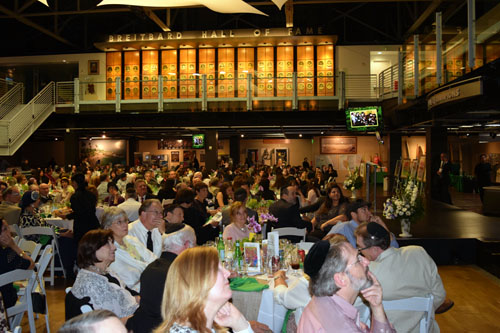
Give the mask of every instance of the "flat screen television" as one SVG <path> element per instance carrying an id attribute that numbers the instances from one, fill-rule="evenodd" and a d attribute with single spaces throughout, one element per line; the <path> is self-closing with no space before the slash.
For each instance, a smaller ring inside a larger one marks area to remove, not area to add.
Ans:
<path id="1" fill-rule="evenodd" d="M 347 129 L 350 131 L 374 131 L 382 129 L 382 110 L 381 106 L 373 106 L 369 107 L 349 108 L 346 111 L 346 119 Z"/>
<path id="2" fill-rule="evenodd" d="M 205 144 L 205 135 L 203 134 L 194 134 L 192 137 L 193 142 L 192 145 L 193 148 L 204 148 Z"/>

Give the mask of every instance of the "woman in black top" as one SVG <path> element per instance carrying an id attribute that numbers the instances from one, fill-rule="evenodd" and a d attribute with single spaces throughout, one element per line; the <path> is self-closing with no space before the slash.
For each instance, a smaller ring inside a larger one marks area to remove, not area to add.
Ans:
<path id="1" fill-rule="evenodd" d="M 73 233 L 74 231 L 74 238 L 77 244 L 86 232 L 94 229 L 98 229 L 100 226 L 99 222 L 96 216 L 96 206 L 97 200 L 96 196 L 86 189 L 87 185 L 83 174 L 77 174 L 72 177 L 72 185 L 75 189 L 75 193 L 71 196 L 70 200 L 72 212 L 63 218 L 74 220 Z"/>
<path id="2" fill-rule="evenodd" d="M 18 247 L 11 236 L 9 227 L 6 221 L 1 216 L 2 224 L 1 222 L 0 245 L 0 275 L 17 269 L 33 269 L 35 265 L 32 259 L 23 251 Z M 0 289 L 6 309 L 13 306 L 17 303 L 17 293 L 12 284 L 8 284 L 0 287 Z"/>
<path id="3" fill-rule="evenodd" d="M 175 199 L 176 193 L 175 188 L 174 190 L 175 184 L 175 179 L 170 178 L 166 178 L 161 184 L 161 188 L 158 193 L 157 196 L 161 203 L 165 199 Z"/>
<path id="4" fill-rule="evenodd" d="M 276 200 L 276 196 L 274 192 L 275 191 L 270 190 L 270 182 L 268 178 L 264 178 L 260 181 L 259 188 L 261 187 L 257 195 L 261 197 L 262 199 L 267 200 Z"/>

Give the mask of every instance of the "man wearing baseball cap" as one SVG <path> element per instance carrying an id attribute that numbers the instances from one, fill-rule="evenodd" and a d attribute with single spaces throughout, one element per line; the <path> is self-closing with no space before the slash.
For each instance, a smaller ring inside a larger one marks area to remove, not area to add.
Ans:
<path id="1" fill-rule="evenodd" d="M 370 261 L 369 267 L 371 272 L 378 278 L 384 292 L 383 300 L 393 300 L 433 294 L 434 298 L 434 311 L 442 304 L 446 297 L 446 293 L 435 263 L 423 248 L 419 246 L 407 246 L 399 248 L 390 247 L 390 236 L 386 229 L 377 223 L 372 222 L 360 224 L 355 232 L 359 252 Z M 425 314 L 423 312 L 405 311 L 387 311 L 388 318 L 398 332 L 419 332 L 420 321 Z M 439 332 L 438 323 L 434 320 L 430 324 L 431 332 Z M 454 303 L 449 299 L 449 309 Z M 362 303 L 358 298 L 356 305 Z"/>
<path id="2" fill-rule="evenodd" d="M 356 247 L 356 239 L 354 232 L 359 225 L 364 222 L 375 222 L 379 224 L 387 230 L 389 230 L 380 217 L 373 215 L 369 209 L 371 204 L 361 199 L 355 201 L 348 204 L 346 211 L 346 215 L 351 221 L 338 223 L 330 230 L 329 234 L 341 234 L 345 236 L 353 247 Z M 392 247 L 399 248 L 399 245 L 396 240 L 395 236 L 391 232 L 391 242 L 390 244 Z"/>
<path id="3" fill-rule="evenodd" d="M 320 241 L 313 246 L 306 257 L 304 264 L 304 272 L 310 276 L 309 289 L 312 298 L 303 311 L 298 327 L 297 333 L 322 332 L 376 332 L 383 333 L 396 332 L 387 319 L 382 303 L 382 288 L 376 277 L 368 269 L 369 260 L 358 254 L 356 249 L 340 237 L 338 240 Z M 360 321 L 358 310 L 353 305 L 359 293 L 369 302 L 372 314 L 371 329 L 365 324 Z"/>

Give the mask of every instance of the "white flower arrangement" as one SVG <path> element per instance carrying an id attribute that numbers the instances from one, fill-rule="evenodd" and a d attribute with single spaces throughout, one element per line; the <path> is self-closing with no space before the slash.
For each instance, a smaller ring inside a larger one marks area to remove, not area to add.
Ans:
<path id="1" fill-rule="evenodd" d="M 396 194 L 386 200 L 384 207 L 383 216 L 389 219 L 403 219 L 416 220 L 423 212 L 423 206 L 422 199 L 419 193 L 419 188 L 417 183 L 414 180 L 410 179 L 399 188 L 396 190 Z"/>
<path id="2" fill-rule="evenodd" d="M 348 176 L 343 185 L 344 189 L 346 189 L 352 191 L 356 190 L 361 188 L 363 183 L 362 177 L 360 175 L 360 170 L 358 166 L 354 170 L 348 169 Z"/>

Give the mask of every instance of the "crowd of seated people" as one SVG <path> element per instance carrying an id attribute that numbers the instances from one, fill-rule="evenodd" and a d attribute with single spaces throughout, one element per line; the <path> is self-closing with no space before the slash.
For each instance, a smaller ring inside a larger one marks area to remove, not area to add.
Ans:
<path id="1" fill-rule="evenodd" d="M 234 306 L 227 302 L 232 295 L 226 280 L 230 273 L 218 265 L 217 253 L 210 247 L 189 248 L 214 240 L 222 231 L 224 240 L 230 237 L 234 240 L 249 238 L 248 217 L 259 219 L 259 214 L 247 206 L 252 199 L 272 201 L 268 211 L 279 220 L 268 222 L 268 229 L 286 227 L 306 228 L 308 241 L 318 241 L 324 237 L 337 239 L 323 244 L 319 252 L 313 250 L 310 257 L 319 256 L 310 269 L 315 285 L 322 277 L 323 265 L 343 267 L 341 271 L 327 270 L 352 280 L 344 285 L 340 281 L 330 294 L 313 293 L 314 309 L 332 305 L 322 297 L 329 296 L 347 309 L 354 303 L 353 295 L 366 294 L 369 308 L 376 312 L 374 325 L 385 331 L 393 332 L 392 315 L 386 315 L 380 304 L 382 296 L 380 285 L 387 283 L 379 276 L 368 272 L 368 266 L 376 272 L 376 262 L 399 247 L 393 234 L 372 228 L 366 231 L 367 224 L 374 223 L 387 230 L 384 222 L 369 211 L 369 204 L 363 201 L 350 202 L 343 194 L 340 186 L 334 182 L 338 174 L 331 165 L 316 169 L 305 163 L 301 166 L 233 166 L 226 164 L 210 172 L 203 167 L 199 170 L 181 166 L 173 169 L 142 165 L 134 167 L 105 165 L 91 166 L 85 159 L 79 166 L 34 170 L 29 176 L 15 171 L 0 184 L 2 191 L 0 214 L 4 217 L 1 240 L 3 249 L 2 260 L 10 260 L 17 249 L 3 233 L 9 224 L 18 224 L 45 225 L 39 213 L 39 205 L 69 204 L 72 208 L 60 208 L 60 217 L 74 220 L 73 240 L 77 249 L 76 261 L 79 268 L 70 296 L 87 302 L 95 310 L 110 310 L 130 331 L 139 332 L 188 332 L 208 332 L 229 326 L 236 332 L 267 332 L 268 328 L 256 322 L 248 322 Z M 275 274 L 275 301 L 297 311 L 291 321 L 292 331 L 307 332 L 318 323 L 328 324 L 330 318 L 319 318 L 325 311 L 315 314 L 306 307 L 312 298 L 303 292 L 311 287 L 308 275 L 288 285 L 284 272 Z M 372 249 L 381 249 L 376 257 L 365 249 L 367 261 L 351 255 L 356 246 L 366 247 L 366 234 L 389 240 L 388 245 L 376 243 Z M 11 267 L 30 269 L 32 262 L 23 255 Z M 105 312 L 99 312 L 100 320 L 113 322 L 114 317 Z M 349 300 L 335 297 L 337 290 L 343 290 L 337 295 L 350 294 Z M 439 304 L 445 298 L 444 290 L 440 289 Z M 354 280 L 352 274 L 362 275 L 363 281 Z M 41 193 L 46 202 L 42 203 L 36 193 Z M 68 326 L 78 325 L 78 317 Z M 349 323 L 348 327 L 352 328 L 359 324 Z M 339 233 L 347 237 L 339 240 Z M 340 260 L 340 266 L 333 263 Z"/>

